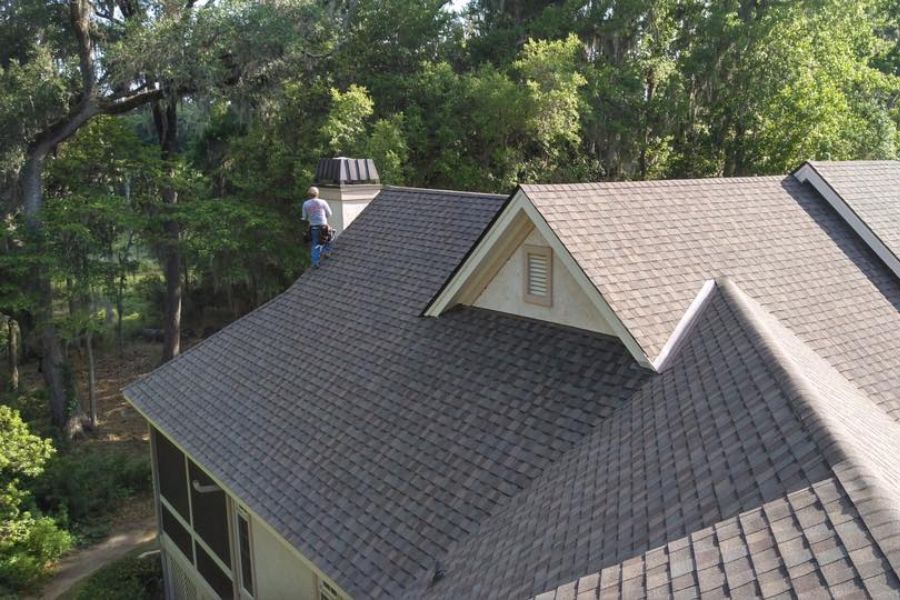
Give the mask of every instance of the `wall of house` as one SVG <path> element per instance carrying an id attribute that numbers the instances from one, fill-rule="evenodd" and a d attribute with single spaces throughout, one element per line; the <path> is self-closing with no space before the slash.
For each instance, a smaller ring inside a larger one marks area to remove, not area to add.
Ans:
<path id="1" fill-rule="evenodd" d="M 254 557 L 257 582 L 257 597 L 261 599 L 283 600 L 318 600 L 318 582 L 316 574 L 294 554 L 286 544 L 270 532 L 264 525 L 254 518 L 251 523 Z"/>
<path id="2" fill-rule="evenodd" d="M 537 229 L 533 229 L 524 241 L 512 254 L 473 303 L 474 306 L 520 316 L 542 320 L 602 333 L 614 335 L 613 329 L 602 316 L 568 270 L 554 253 L 552 271 L 552 305 L 548 307 L 526 302 L 524 298 L 524 274 L 525 266 L 524 245 L 547 246 L 547 242 Z"/>
<path id="3" fill-rule="evenodd" d="M 151 426 L 151 449 L 154 492 L 167 593 L 167 600 L 211 600 L 218 597 L 213 588 L 215 581 L 207 582 L 201 572 L 193 554 L 212 540 L 207 529 L 201 534 L 196 529 L 198 498 L 188 481 L 193 480 L 202 485 L 218 486 L 222 490 L 206 492 L 217 496 L 223 493 L 227 514 L 222 516 L 222 528 L 228 532 L 225 544 L 230 548 L 231 563 L 217 567 L 230 587 L 240 574 L 237 522 L 238 500 L 226 488 L 203 471 L 178 444 Z M 252 561 L 257 600 L 319 600 L 319 577 L 323 578 L 339 594 L 341 589 L 254 514 L 243 510 L 242 515 L 249 520 Z M 190 490 L 183 503 L 175 499 L 185 494 L 182 490 Z"/>

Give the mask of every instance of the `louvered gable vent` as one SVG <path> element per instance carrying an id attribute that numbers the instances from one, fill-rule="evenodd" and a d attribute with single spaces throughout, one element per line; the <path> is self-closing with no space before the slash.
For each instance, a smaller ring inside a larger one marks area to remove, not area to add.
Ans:
<path id="1" fill-rule="evenodd" d="M 525 300 L 532 303 L 550 306 L 552 298 L 552 252 L 549 247 L 531 246 L 525 246 Z"/>
<path id="2" fill-rule="evenodd" d="M 528 274 L 529 294 L 539 296 L 546 296 L 548 291 L 548 266 L 546 257 L 539 254 L 528 254 Z"/>

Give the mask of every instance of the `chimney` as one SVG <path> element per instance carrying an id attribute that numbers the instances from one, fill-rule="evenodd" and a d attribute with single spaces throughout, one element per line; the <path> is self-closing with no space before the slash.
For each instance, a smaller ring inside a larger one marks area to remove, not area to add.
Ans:
<path id="1" fill-rule="evenodd" d="M 315 182 L 320 191 L 320 197 L 328 202 L 333 213 L 328 223 L 335 229 L 335 235 L 342 233 L 381 190 L 378 172 L 372 159 L 355 159 L 343 157 L 320 159 L 316 169 Z"/>

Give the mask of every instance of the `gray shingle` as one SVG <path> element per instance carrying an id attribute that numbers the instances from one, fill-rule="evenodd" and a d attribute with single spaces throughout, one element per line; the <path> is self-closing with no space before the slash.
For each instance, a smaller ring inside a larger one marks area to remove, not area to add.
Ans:
<path id="1" fill-rule="evenodd" d="M 681 548 L 691 544 L 690 533 L 710 527 L 715 535 L 695 536 L 691 548 L 701 593 L 723 588 L 731 596 L 756 596 L 764 586 L 776 595 L 788 588 L 796 594 L 816 594 L 834 588 L 849 593 L 850 581 L 871 575 L 872 560 L 861 573 L 850 559 L 838 526 L 852 546 L 881 547 L 882 569 L 899 556 L 890 545 L 892 533 L 880 539 L 878 529 L 900 523 L 897 511 L 882 503 L 876 511 L 868 503 L 900 497 L 892 483 L 900 480 L 900 466 L 889 458 L 900 454 L 900 427 L 854 386 L 729 281 L 722 281 L 670 369 L 645 383 L 627 404 L 596 426 L 595 431 L 496 515 L 487 520 L 478 533 L 451 553 L 447 563 L 449 578 L 425 594 L 429 598 L 467 597 L 472 581 L 491 581 L 499 597 L 520 598 L 542 592 L 506 571 L 499 553 L 514 552 L 516 566 L 549 560 L 538 548 L 555 547 L 565 540 L 589 537 L 604 549 L 590 557 L 575 555 L 553 558 L 562 583 L 629 557 L 626 568 L 635 576 L 644 571 L 647 592 L 654 592 L 672 580 L 675 568 L 683 575 Z M 766 497 L 757 486 L 739 484 L 753 477 L 755 456 L 766 456 L 775 466 Z M 591 511 L 557 501 L 571 486 L 590 499 Z M 716 493 L 703 511 L 697 510 L 694 499 L 712 488 Z M 615 538 L 604 534 L 610 521 L 619 525 Z M 851 538 L 851 523 L 865 536 L 865 541 Z M 669 538 L 654 542 L 658 530 L 666 531 Z"/>
<path id="2" fill-rule="evenodd" d="M 479 523 L 528 483 L 626 399 L 648 373 L 635 367 L 621 344 L 612 338 L 474 309 L 454 311 L 437 320 L 418 316 L 499 209 L 503 199 L 489 196 L 393 190 L 383 192 L 337 241 L 334 256 L 320 270 L 303 275 L 288 291 L 127 389 L 129 399 L 284 537 L 350 593 L 366 597 L 396 597 L 399 590 L 430 571 L 435 559 L 475 530 Z"/>
<path id="3" fill-rule="evenodd" d="M 250 507 L 350 593 L 366 598 L 602 598 L 838 595 L 897 596 L 900 558 L 900 433 L 885 411 L 900 419 L 900 285 L 819 197 L 789 178 L 525 187 L 526 192 L 645 349 L 654 357 L 704 279 L 728 275 L 741 286 L 724 280 L 668 368 L 656 376 L 638 368 L 617 339 L 470 308 L 452 310 L 435 320 L 419 316 L 502 206 L 497 197 L 408 190 L 385 191 L 338 240 L 335 258 L 268 304 L 127 389 L 130 400 Z M 448 576 L 430 587 L 434 558 L 440 558 Z"/>
<path id="4" fill-rule="evenodd" d="M 900 282 L 814 189 L 789 177 L 769 177 L 585 184 L 569 191 L 555 185 L 525 185 L 521 187 L 651 359 L 657 356 L 705 281 L 727 275 L 809 346 L 890 413 L 900 420 L 900 318 Z M 889 202 L 897 203 L 896 172 L 889 180 L 873 176 Z M 889 217 L 898 232 L 900 219 Z"/>
<path id="5" fill-rule="evenodd" d="M 841 198 L 896 256 L 900 258 L 900 162 L 896 161 L 809 161 L 814 168 Z"/>

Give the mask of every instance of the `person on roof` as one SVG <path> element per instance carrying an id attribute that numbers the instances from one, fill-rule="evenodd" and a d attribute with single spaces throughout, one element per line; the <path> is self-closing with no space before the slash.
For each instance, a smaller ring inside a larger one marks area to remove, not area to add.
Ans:
<path id="1" fill-rule="evenodd" d="M 317 187 L 313 186 L 307 190 L 307 198 L 302 205 L 302 219 L 309 223 L 309 233 L 311 262 L 314 268 L 318 268 L 321 256 L 330 257 L 331 249 L 331 232 L 327 220 L 332 214 L 331 208 L 326 201 L 319 198 L 319 191 Z"/>

